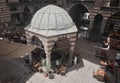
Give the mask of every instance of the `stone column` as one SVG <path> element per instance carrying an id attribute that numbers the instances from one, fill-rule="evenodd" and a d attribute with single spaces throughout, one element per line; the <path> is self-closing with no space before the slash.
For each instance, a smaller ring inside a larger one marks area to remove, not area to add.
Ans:
<path id="1" fill-rule="evenodd" d="M 51 51 L 50 42 L 48 45 L 48 39 L 45 44 L 44 42 L 44 47 L 46 55 L 46 66 L 48 67 L 49 66 L 50 68 L 51 64 L 51 58 L 50 54 L 51 56 Z"/>
<path id="2" fill-rule="evenodd" d="M 95 20 L 91 19 L 90 20 L 89 27 L 88 28 L 88 32 L 90 32 L 93 28 L 93 21 Z"/>
<path id="3" fill-rule="evenodd" d="M 70 50 L 69 54 L 70 52 L 69 57 L 69 59 L 68 66 L 71 66 L 73 61 L 74 48 L 75 47 L 71 47 Z"/>
<path id="4" fill-rule="evenodd" d="M 107 21 L 105 20 L 107 19 L 103 19 L 100 31 L 100 35 L 102 35 L 104 31 L 106 24 Z"/>
<path id="5" fill-rule="evenodd" d="M 51 66 L 51 57 L 50 56 L 51 52 L 47 51 L 45 51 L 46 55 L 46 66 L 52 67 Z"/>
<path id="6" fill-rule="evenodd" d="M 26 38 L 27 44 L 27 45 L 31 45 L 31 40 L 33 35 L 32 35 L 27 31 L 25 31 Z"/>
<path id="7" fill-rule="evenodd" d="M 70 52 L 69 57 L 68 61 L 69 60 L 68 62 L 68 66 L 71 66 L 73 61 L 73 55 L 74 57 L 73 53 L 74 55 L 74 49 L 76 41 L 76 34 L 75 34 L 71 35 L 71 36 L 69 40 L 70 40 L 70 46 L 71 44 L 70 50 L 69 54 Z"/>

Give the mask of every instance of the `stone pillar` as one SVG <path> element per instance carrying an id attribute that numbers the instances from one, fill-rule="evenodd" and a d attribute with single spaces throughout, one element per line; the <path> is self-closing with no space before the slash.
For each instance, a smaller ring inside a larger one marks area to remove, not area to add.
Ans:
<path id="1" fill-rule="evenodd" d="M 106 19 L 103 19 L 102 24 L 100 31 L 101 36 L 102 35 L 104 31 L 106 24 L 107 20 L 106 22 Z"/>
<path id="2" fill-rule="evenodd" d="M 49 40 L 47 40 L 42 44 L 44 45 L 44 49 L 46 54 L 46 66 L 48 67 L 49 66 L 50 68 L 51 64 L 51 55 L 50 57 L 51 53 L 51 48 L 53 47 L 50 47 L 50 45 Z"/>
<path id="3" fill-rule="evenodd" d="M 70 43 L 71 47 L 70 48 L 70 53 L 69 51 L 70 55 L 69 53 L 69 60 L 68 58 L 69 62 L 68 60 L 68 65 L 71 66 L 73 61 L 74 53 L 74 49 L 76 41 L 76 34 L 72 34 L 74 35 L 71 35 L 70 39 Z M 72 37 L 75 36 L 74 38 Z"/>
<path id="4" fill-rule="evenodd" d="M 93 21 L 95 20 L 91 19 L 90 20 L 89 27 L 88 28 L 88 32 L 90 32 L 93 28 Z"/>
<path id="5" fill-rule="evenodd" d="M 47 51 L 45 51 L 46 55 L 46 66 L 52 67 L 51 66 L 51 57 L 50 56 L 51 52 Z"/>
<path id="6" fill-rule="evenodd" d="M 74 48 L 75 47 L 71 47 L 70 50 L 69 54 L 70 52 L 69 56 L 69 60 L 68 65 L 71 66 L 73 61 Z"/>
<path id="7" fill-rule="evenodd" d="M 27 31 L 25 31 L 26 38 L 27 44 L 27 45 L 31 45 L 31 40 L 33 35 L 32 35 Z"/>

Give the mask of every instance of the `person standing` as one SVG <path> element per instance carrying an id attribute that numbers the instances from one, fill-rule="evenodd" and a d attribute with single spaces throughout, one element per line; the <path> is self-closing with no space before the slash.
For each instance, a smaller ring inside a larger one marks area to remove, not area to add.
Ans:
<path id="1" fill-rule="evenodd" d="M 56 68 L 59 68 L 60 64 L 60 61 L 58 60 L 56 60 Z"/>
<path id="2" fill-rule="evenodd" d="M 74 61 L 74 65 L 78 64 L 77 63 L 77 56 L 75 56 Z"/>

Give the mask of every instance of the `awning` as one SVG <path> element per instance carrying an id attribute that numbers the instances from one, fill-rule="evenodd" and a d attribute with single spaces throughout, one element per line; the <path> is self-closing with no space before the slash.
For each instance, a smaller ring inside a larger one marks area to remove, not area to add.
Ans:
<path id="1" fill-rule="evenodd" d="M 25 56 L 26 53 L 29 53 L 36 48 L 38 48 L 36 46 L 28 45 L 17 43 L 13 43 L 15 42 L 10 43 L 5 41 L 1 41 L 0 39 L 0 56 L 5 56 L 13 58 L 17 58 L 23 56 Z"/>

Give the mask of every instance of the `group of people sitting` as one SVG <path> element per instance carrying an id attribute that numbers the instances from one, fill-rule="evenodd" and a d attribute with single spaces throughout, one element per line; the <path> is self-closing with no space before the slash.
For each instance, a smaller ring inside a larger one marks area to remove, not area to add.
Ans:
<path id="1" fill-rule="evenodd" d="M 115 64 L 113 60 L 110 60 L 106 61 L 101 61 L 100 63 L 102 68 L 103 68 L 107 71 L 112 72 L 110 73 L 114 73 L 114 64 Z"/>
<path id="2" fill-rule="evenodd" d="M 102 74 L 101 75 L 105 74 L 104 75 L 104 76 L 102 80 L 103 81 L 105 81 L 109 79 L 107 78 L 108 76 L 107 77 L 108 72 L 112 74 L 113 72 L 114 74 L 115 68 L 115 61 L 114 60 L 110 58 L 109 54 L 110 46 L 110 39 L 111 41 L 110 36 L 108 36 L 104 42 L 103 40 L 102 47 L 98 47 L 94 46 L 96 49 L 97 47 L 96 56 L 99 56 L 101 59 L 100 63 L 101 67 L 100 69 L 102 69 Z M 95 73 L 94 75 L 96 75 Z M 99 73 L 98 72 L 98 74 L 99 74 Z"/>
<path id="3" fill-rule="evenodd" d="M 60 60 L 56 60 L 55 69 L 55 73 L 63 75 L 65 75 L 66 71 L 66 67 L 67 68 L 65 64 L 61 64 Z"/>
<path id="4" fill-rule="evenodd" d="M 115 69 L 115 65 L 113 64 L 115 64 L 113 60 L 110 60 L 106 61 L 100 61 L 101 68 L 100 66 L 99 70 L 98 68 L 96 72 L 93 71 L 93 77 L 100 81 L 109 81 L 110 78 L 109 78 L 111 74 L 114 74 Z"/>
<path id="5" fill-rule="evenodd" d="M 43 72 L 42 67 L 42 63 L 40 62 L 34 62 L 32 65 L 32 70 L 35 72 Z"/>
<path id="6" fill-rule="evenodd" d="M 3 30 L 0 36 L 1 36 L 3 40 L 5 40 L 9 42 L 11 41 L 19 43 L 27 44 L 26 39 L 26 38 L 25 34 L 22 33 L 18 31 L 15 32 L 10 30 L 4 29 L 6 30 Z"/>

